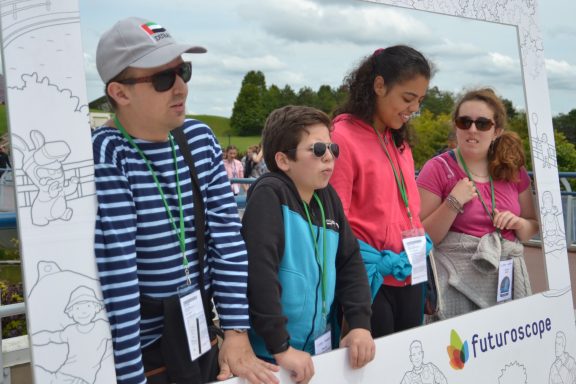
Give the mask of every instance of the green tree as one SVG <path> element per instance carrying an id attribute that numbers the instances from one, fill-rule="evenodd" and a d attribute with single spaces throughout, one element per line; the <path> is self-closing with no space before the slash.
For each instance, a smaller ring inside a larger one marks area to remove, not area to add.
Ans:
<path id="1" fill-rule="evenodd" d="M 281 91 L 282 101 L 282 105 L 280 106 L 287 105 L 294 105 L 298 103 L 298 98 L 295 92 L 289 85 L 285 85 L 283 89 Z"/>
<path id="2" fill-rule="evenodd" d="M 438 116 L 444 114 L 450 114 L 454 106 L 454 97 L 452 93 L 445 91 L 441 91 L 436 85 L 428 90 L 424 101 L 422 107 L 423 111 L 425 109 L 432 113 L 433 116 Z"/>
<path id="3" fill-rule="evenodd" d="M 321 110 L 328 114 L 329 114 L 335 109 L 336 105 L 335 91 L 328 85 L 323 85 L 318 88 L 317 97 L 318 103 L 317 107 Z"/>
<path id="4" fill-rule="evenodd" d="M 302 105 L 307 106 L 314 107 L 318 108 L 318 98 L 317 94 L 312 88 L 308 87 L 304 87 L 299 90 L 297 97 L 297 101 L 298 105 Z"/>
<path id="5" fill-rule="evenodd" d="M 576 169 L 576 148 L 574 144 L 568 141 L 564 134 L 561 132 L 555 132 L 554 134 L 558 169 L 559 171 L 570 172 L 574 172 Z"/>
<path id="6" fill-rule="evenodd" d="M 445 113 L 434 117 L 431 111 L 424 109 L 419 116 L 411 120 L 411 126 L 415 133 L 415 142 L 412 148 L 413 156 L 416 169 L 420 169 L 426 161 L 433 157 L 439 150 L 446 147 L 448 136 L 451 130 L 450 115 Z"/>
<path id="7" fill-rule="evenodd" d="M 264 74 L 260 71 L 250 71 L 244 77 L 240 91 L 234 105 L 230 122 L 232 131 L 239 136 L 259 135 L 263 127 L 269 106 L 266 105 L 267 93 L 266 84 Z"/>
<path id="8" fill-rule="evenodd" d="M 566 139 L 571 143 L 576 146 L 576 109 L 572 109 L 568 114 L 563 114 L 561 113 L 553 118 L 553 125 L 555 130 L 564 134 Z"/>

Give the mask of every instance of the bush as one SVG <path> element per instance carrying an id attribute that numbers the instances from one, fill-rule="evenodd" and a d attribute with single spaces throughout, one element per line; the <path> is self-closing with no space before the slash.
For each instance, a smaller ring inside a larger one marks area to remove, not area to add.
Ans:
<path id="1" fill-rule="evenodd" d="M 18 315 L 2 318 L 1 322 L 2 326 L 2 339 L 25 335 L 27 334 L 26 320 L 25 315 Z M 4 282 L 0 281 L 1 303 L 3 305 L 19 303 L 24 301 L 23 287 L 22 283 L 12 284 L 7 284 Z"/>

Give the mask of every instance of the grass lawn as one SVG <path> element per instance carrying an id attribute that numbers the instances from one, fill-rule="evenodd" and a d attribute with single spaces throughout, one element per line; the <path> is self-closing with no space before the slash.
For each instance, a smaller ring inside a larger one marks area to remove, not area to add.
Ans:
<path id="1" fill-rule="evenodd" d="M 222 148 L 224 149 L 229 145 L 235 145 L 241 154 L 245 153 L 248 146 L 253 145 L 258 145 L 261 139 L 260 136 L 235 136 L 229 135 L 231 130 L 230 125 L 230 119 L 225 117 L 206 115 L 194 115 L 189 117 L 200 120 L 212 128 Z"/>

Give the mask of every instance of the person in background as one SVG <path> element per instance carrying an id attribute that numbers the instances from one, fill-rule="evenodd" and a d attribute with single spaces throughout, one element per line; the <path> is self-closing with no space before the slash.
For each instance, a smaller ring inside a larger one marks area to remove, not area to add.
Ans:
<path id="1" fill-rule="evenodd" d="M 424 234 L 419 217 L 420 209 L 420 200 L 415 180 L 415 172 L 407 125 L 412 115 L 418 111 L 427 91 L 432 72 L 431 65 L 421 53 L 411 47 L 400 45 L 377 50 L 362 61 L 345 79 L 344 84 L 349 93 L 347 101 L 335 111 L 333 140 L 340 146 L 340 158 L 336 165 L 330 182 L 340 197 L 347 217 L 354 233 L 359 240 L 361 252 L 368 272 L 373 296 L 371 325 L 373 337 L 379 337 L 420 325 L 423 321 L 424 284 L 412 282 L 412 266 L 408 259 L 404 242 L 409 240 L 418 246 L 418 252 L 411 255 L 419 260 L 418 269 L 426 268 L 425 262 L 431 243 Z"/>
<path id="2" fill-rule="evenodd" d="M 539 231 L 535 214 L 530 179 L 525 168 L 525 158 L 522 143 L 517 134 L 505 131 L 507 119 L 505 106 L 491 88 L 469 90 L 457 102 L 452 117 L 457 140 L 457 147 L 431 159 L 423 167 L 418 177 L 417 182 L 421 198 L 421 219 L 434 244 L 438 275 L 438 283 L 443 305 L 439 313 L 439 318 L 448 318 L 493 305 L 497 302 L 498 289 L 505 276 L 499 279 L 499 271 L 506 260 L 513 260 L 512 288 L 513 298 L 520 298 L 532 293 L 524 259 L 522 241 L 527 241 Z"/>
<path id="3" fill-rule="evenodd" d="M 10 168 L 11 168 L 10 158 L 5 145 L 0 145 L 0 176 L 1 176 Z"/>
<path id="4" fill-rule="evenodd" d="M 131 17 L 120 21 L 101 35 L 96 52 L 97 69 L 105 85 L 105 92 L 116 116 L 92 133 L 96 191 L 98 203 L 95 231 L 95 250 L 97 266 L 112 336 L 117 382 L 122 384 L 149 383 L 199 383 L 201 374 L 197 359 L 191 361 L 182 315 L 178 313 L 182 292 L 194 289 L 197 294 L 202 275 L 208 300 L 214 300 L 224 334 L 218 357 L 220 369 L 217 379 L 224 380 L 235 374 L 253 383 L 277 383 L 277 367 L 256 358 L 248 340 L 249 314 L 246 294 L 248 266 L 245 245 L 241 236 L 238 214 L 222 162 L 221 150 L 211 129 L 199 120 L 186 119 L 185 108 L 192 65 L 181 57 L 185 53 L 205 53 L 206 48 L 177 43 L 163 26 L 148 20 Z M 194 162 L 205 211 L 205 250 L 199 250 L 194 221 L 197 217 L 190 170 L 171 132 L 181 127 Z M 199 270 L 199 252 L 204 253 L 203 268 Z M 168 313 L 173 321 L 165 324 Z M 175 335 L 173 329 L 183 329 Z"/>
<path id="5" fill-rule="evenodd" d="M 328 184 L 339 150 L 330 138 L 331 122 L 325 113 L 314 108 L 301 106 L 287 106 L 274 110 L 268 117 L 262 134 L 265 160 L 271 171 L 260 177 L 249 190 L 242 231 L 247 246 L 249 258 L 249 282 L 248 287 L 252 328 L 250 338 L 256 355 L 275 362 L 292 373 L 293 380 L 298 383 L 307 383 L 315 372 L 311 356 L 325 352 L 334 347 L 347 347 L 351 368 L 362 367 L 374 358 L 375 346 L 370 333 L 370 293 L 357 242 L 344 215 L 338 196 Z M 340 306 L 351 331 L 340 340 L 338 329 L 332 322 L 339 312 Z"/>
<path id="6" fill-rule="evenodd" d="M 252 169 L 254 165 L 254 163 L 252 159 L 253 155 L 258 152 L 260 146 L 256 145 L 252 145 L 247 148 L 246 153 L 241 160 L 242 163 L 244 168 L 244 173 L 245 177 L 251 177 Z"/>
<path id="7" fill-rule="evenodd" d="M 238 153 L 237 147 L 233 145 L 229 145 L 225 150 L 226 158 L 223 162 L 229 180 L 239 178 L 244 178 L 244 167 L 241 161 L 237 159 Z M 245 189 L 244 184 L 232 183 L 231 186 L 232 192 L 236 195 L 240 194 L 240 191 Z"/>
<path id="8" fill-rule="evenodd" d="M 268 172 L 267 164 L 264 159 L 264 150 L 262 145 L 259 145 L 257 151 L 253 152 L 252 157 L 252 169 L 250 177 L 257 178 L 264 174 Z"/>

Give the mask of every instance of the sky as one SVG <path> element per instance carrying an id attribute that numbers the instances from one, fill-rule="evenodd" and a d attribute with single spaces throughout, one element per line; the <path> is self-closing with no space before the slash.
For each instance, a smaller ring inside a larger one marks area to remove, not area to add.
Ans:
<path id="1" fill-rule="evenodd" d="M 491 86 L 503 97 L 510 99 L 519 110 L 525 106 L 516 27 L 451 17 L 356 0 L 294 0 L 272 1 L 250 0 L 168 0 L 161 2 L 144 2 L 140 0 L 80 1 L 80 14 L 87 83 L 88 99 L 93 100 L 103 95 L 103 85 L 96 70 L 95 53 L 99 35 L 120 19 L 130 16 L 137 16 L 157 22 L 168 30 L 177 41 L 207 47 L 208 54 L 188 55 L 184 59 L 193 61 L 193 76 L 189 84 L 188 113 L 230 116 L 244 76 L 250 69 L 264 72 L 267 85 L 290 86 L 296 91 L 307 85 L 316 91 L 324 83 L 336 88 L 361 59 L 378 48 L 399 44 L 410 45 L 424 53 L 434 64 L 437 71 L 430 85 L 456 93 L 467 87 Z M 539 0 L 538 19 L 542 35 L 553 116 L 576 109 L 576 0 Z"/>

